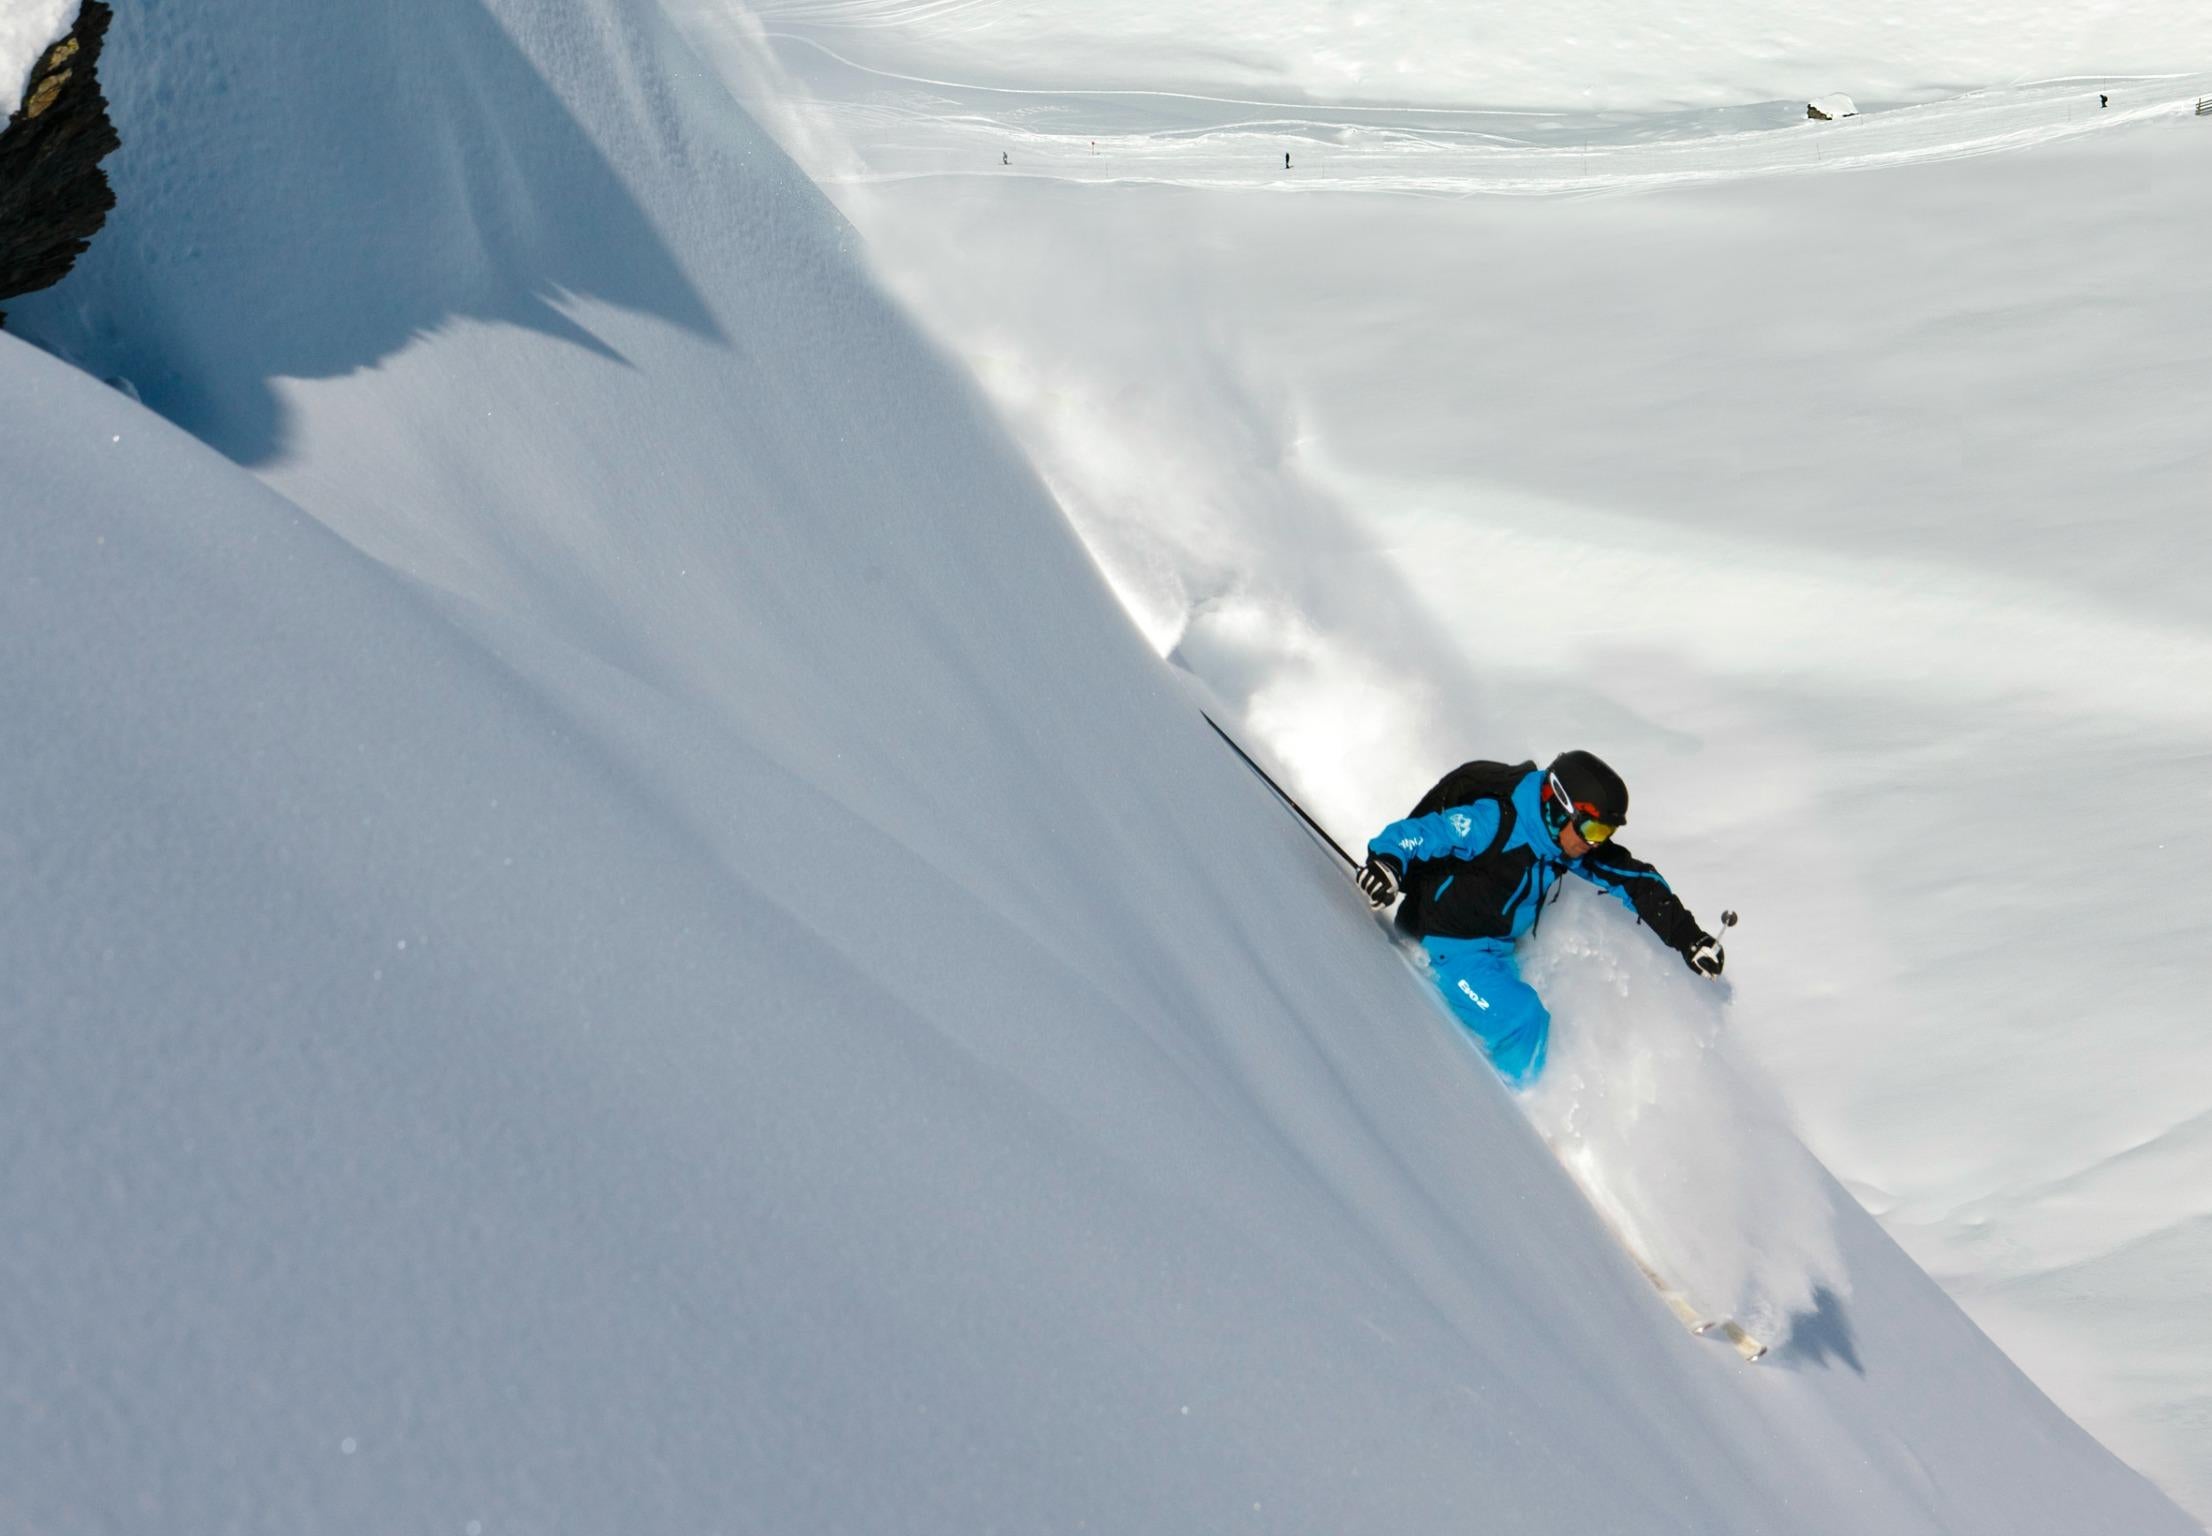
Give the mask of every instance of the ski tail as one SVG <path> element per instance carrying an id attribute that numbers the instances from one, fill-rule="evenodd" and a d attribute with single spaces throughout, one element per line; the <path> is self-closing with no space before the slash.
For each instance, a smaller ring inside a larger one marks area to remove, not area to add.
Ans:
<path id="1" fill-rule="evenodd" d="M 1733 1319 L 1723 1319 L 1715 1323 L 1706 1323 L 1695 1330 L 1700 1336 L 1716 1332 L 1732 1345 L 1745 1363 L 1755 1363 L 1767 1354 L 1767 1346 L 1758 1340 Z"/>

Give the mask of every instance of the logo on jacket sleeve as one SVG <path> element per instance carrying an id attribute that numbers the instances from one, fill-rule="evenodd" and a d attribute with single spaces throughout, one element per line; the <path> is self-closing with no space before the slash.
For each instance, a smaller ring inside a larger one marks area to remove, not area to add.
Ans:
<path id="1" fill-rule="evenodd" d="M 1455 835 L 1464 838 L 1470 833 L 1472 825 L 1471 819 L 1465 812 L 1454 812 L 1449 819 L 1449 823 Z"/>

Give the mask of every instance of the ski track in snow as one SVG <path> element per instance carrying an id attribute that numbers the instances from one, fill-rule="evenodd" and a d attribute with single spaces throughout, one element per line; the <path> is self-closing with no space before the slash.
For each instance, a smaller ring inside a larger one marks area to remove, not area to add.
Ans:
<path id="1" fill-rule="evenodd" d="M 1030 88 L 973 84 L 901 73 L 857 62 L 804 32 L 769 32 L 770 43 L 798 46 L 814 59 L 785 59 L 818 93 L 806 110 L 862 156 L 864 168 L 821 178 L 832 184 L 867 184 L 935 177 L 1013 175 L 1092 183 L 1156 183 L 1194 188 L 1292 192 L 1358 191 L 1441 197 L 1578 195 L 1654 189 L 1755 177 L 1863 170 L 2016 151 L 2155 117 L 2188 113 L 2212 87 L 2212 73 L 2136 78 L 2073 77 L 1993 87 L 1930 103 L 1873 110 L 1834 123 L 1807 120 L 1802 103 L 1779 102 L 1728 110 L 1633 114 L 1410 106 L 1326 106 L 1163 90 Z M 2130 98 L 2099 109 L 2099 91 Z M 1253 108 L 1279 110 L 1283 116 L 1255 120 Z"/>

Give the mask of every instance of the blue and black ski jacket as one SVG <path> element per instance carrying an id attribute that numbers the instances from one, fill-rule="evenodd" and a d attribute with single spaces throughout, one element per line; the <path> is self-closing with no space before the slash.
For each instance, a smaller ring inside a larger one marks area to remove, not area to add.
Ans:
<path id="1" fill-rule="evenodd" d="M 1613 840 L 1595 846 L 1579 859 L 1569 860 L 1544 825 L 1540 802 L 1544 774 L 1530 764 L 1501 796 L 1496 765 L 1469 764 L 1447 776 L 1423 798 L 1412 815 L 1389 825 L 1368 842 L 1369 853 L 1397 865 L 1405 895 L 1397 916 L 1398 927 L 1417 937 L 1517 939 L 1536 926 L 1543 904 L 1559 880 L 1570 871 L 1616 898 L 1653 929 L 1662 942 L 1686 957 L 1706 935 L 1658 872 Z"/>

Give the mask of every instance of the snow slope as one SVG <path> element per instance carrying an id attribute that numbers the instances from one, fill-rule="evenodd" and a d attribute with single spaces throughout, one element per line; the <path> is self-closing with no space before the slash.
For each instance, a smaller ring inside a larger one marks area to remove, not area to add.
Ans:
<path id="1" fill-rule="evenodd" d="M 1336 0 L 1228 0 L 1199 8 L 1145 0 L 1040 5 L 1032 0 L 764 0 L 752 8 L 772 35 L 802 38 L 895 71 L 1019 89 L 1040 97 L 1069 92 L 1199 92 L 1293 103 L 1372 103 L 1636 112 L 1792 99 L 1800 117 L 1807 98 L 1846 88 L 1864 104 L 1927 99 L 1971 86 L 2073 73 L 2144 74 L 2212 64 L 2212 21 L 2201 8 L 2168 0 L 2104 0 L 2093 6 L 1936 0 L 1909 7 L 1790 7 L 1767 0 L 1679 0 L 1664 6 L 1585 0 L 1535 7 L 1405 0 L 1385 8 Z"/>
<path id="2" fill-rule="evenodd" d="M 25 1529 L 916 1530 L 1041 1529 L 1915 1531 L 2188 1530 L 2182 1516 L 2050 1405 L 1831 1183 L 1816 1181 L 1834 1264 L 1769 1370 L 1678 1329 L 1324 858 L 1213 739 L 970 385 L 874 287 L 849 231 L 650 5 L 397 0 L 304 18 L 269 0 L 142 12 L 113 39 L 119 212 L 86 263 L 16 318 L 90 373 L 0 337 L 0 782 L 8 1060 L 0 1095 L 0 1219 L 15 1305 L 1 1315 L 0 1490 Z M 1562 924 L 1624 962 L 1625 1009 L 1662 1028 L 1683 987 L 1607 909 Z M 251 79 L 232 115 L 194 111 L 195 93 Z M 167 422 L 96 379 L 127 375 Z"/>
<path id="3" fill-rule="evenodd" d="M 1153 642 L 1235 702 L 1312 803 L 1348 838 L 1405 809 L 1442 762 L 1589 741 L 1630 765 L 1640 808 L 1635 844 L 1705 906 L 1740 903 L 1734 1040 L 1773 1073 L 1819 1154 L 2060 1402 L 2204 1517 L 2212 1517 L 2212 1334 L 2203 1317 L 2206 1060 L 2197 962 L 2212 921 L 2200 803 L 2212 725 L 2197 678 L 2212 659 L 2200 580 L 2212 298 L 2197 252 L 2212 235 L 2212 128 L 2190 112 L 2212 77 L 2084 78 L 1988 88 L 1835 124 L 1808 124 L 1793 103 L 1636 114 L 1283 104 L 1274 113 L 1136 88 L 1178 74 L 1131 71 L 1111 94 L 1050 89 L 1044 62 L 1018 94 L 1003 59 L 969 89 L 905 84 L 950 43 L 922 25 L 870 34 L 871 75 L 827 61 L 846 36 L 782 23 L 794 134 L 911 298 L 986 381 Z M 2171 12 L 2169 67 L 2202 62 L 2196 12 Z M 2119 62 L 2092 49 L 2038 60 L 2051 73 Z"/>

